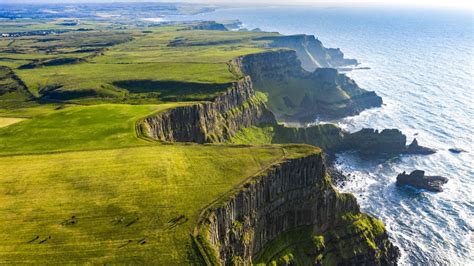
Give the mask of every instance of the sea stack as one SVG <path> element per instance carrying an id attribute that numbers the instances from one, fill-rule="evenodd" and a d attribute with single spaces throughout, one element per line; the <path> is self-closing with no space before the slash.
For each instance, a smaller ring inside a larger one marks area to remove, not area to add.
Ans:
<path id="1" fill-rule="evenodd" d="M 397 176 L 397 185 L 400 186 L 405 185 L 409 185 L 420 189 L 424 189 L 435 192 L 443 192 L 442 186 L 448 182 L 448 178 L 440 176 L 425 176 L 425 172 L 421 170 L 415 170 L 408 175 L 405 171 Z"/>

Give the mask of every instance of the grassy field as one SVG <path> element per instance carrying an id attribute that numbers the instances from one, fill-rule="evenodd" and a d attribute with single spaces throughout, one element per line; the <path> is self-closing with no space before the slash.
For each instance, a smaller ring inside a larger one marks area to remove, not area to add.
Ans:
<path id="1" fill-rule="evenodd" d="M 137 138 L 135 130 L 136 120 L 152 113 L 172 108 L 182 103 L 171 103 L 159 105 L 127 105 L 107 104 L 88 106 L 41 105 L 30 108 L 13 110 L 7 109 L 0 113 L 11 116 L 1 121 L 17 121 L 13 116 L 32 117 L 0 129 L 0 240 L 0 263 L 78 263 L 147 263 L 164 265 L 189 263 L 196 260 L 189 235 L 193 228 L 201 209 L 221 195 L 225 194 L 250 176 L 287 156 L 296 157 L 320 151 L 308 146 L 250 146 L 163 144 L 148 142 Z"/>
<path id="2" fill-rule="evenodd" d="M 154 146 L 106 150 L 70 152 L 42 155 L 8 156 L 0 159 L 0 239 L 0 263 L 77 263 L 148 263 L 164 265 L 174 265 L 188 262 L 192 258 L 189 234 L 193 227 L 200 209 L 217 197 L 262 168 L 283 157 L 282 147 L 244 147 L 181 145 L 152 145 Z M 305 153 L 300 147 L 297 152 Z M 313 152 L 308 147 L 305 152 Z"/>
<path id="3" fill-rule="evenodd" d="M 147 142 L 137 138 L 135 130 L 135 124 L 137 120 L 150 114 L 181 105 L 180 103 L 157 105 L 111 105 L 107 104 L 90 106 L 73 106 L 53 111 L 47 115 L 40 116 L 0 129 L 0 155 L 13 154 L 36 153 L 84 149 L 102 149 L 147 144 Z"/>
<path id="4" fill-rule="evenodd" d="M 274 35 L 274 33 L 232 32 L 180 30 L 179 26 L 153 27 L 148 31 L 133 30 L 121 31 L 101 31 L 69 32 L 53 36 L 30 36 L 0 41 L 0 64 L 14 69 L 16 74 L 23 80 L 33 95 L 40 97 L 45 95 L 61 100 L 75 100 L 85 98 L 104 98 L 137 102 L 137 97 L 148 103 L 159 103 L 160 89 L 156 88 L 153 93 L 136 95 L 128 90 L 116 85 L 120 82 L 135 82 L 139 89 L 141 83 L 178 81 L 191 83 L 220 84 L 232 82 L 238 78 L 228 71 L 228 61 L 238 56 L 263 51 L 262 42 L 251 41 L 256 37 L 266 35 Z M 200 92 L 187 94 L 181 98 L 185 100 L 203 100 L 216 95 Z M 169 97 L 160 101 L 177 100 Z M 179 89 L 175 89 L 177 95 L 183 94 Z"/>

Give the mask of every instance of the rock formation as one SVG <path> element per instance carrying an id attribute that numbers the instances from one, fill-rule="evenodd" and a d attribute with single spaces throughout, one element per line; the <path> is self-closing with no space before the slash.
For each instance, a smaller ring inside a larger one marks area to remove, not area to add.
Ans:
<path id="1" fill-rule="evenodd" d="M 256 89 L 269 94 L 268 106 L 281 121 L 313 122 L 316 117 L 325 118 L 339 118 L 351 115 L 355 115 L 366 109 L 381 106 L 383 100 L 373 92 L 361 89 L 353 80 L 331 68 L 318 68 L 311 73 L 302 68 L 296 52 L 291 50 L 281 50 L 279 51 L 271 51 L 248 55 L 236 58 L 229 63 L 231 71 L 240 76 L 248 75 L 252 77 Z"/>
<path id="2" fill-rule="evenodd" d="M 464 152 L 466 152 L 466 150 L 459 148 L 449 148 L 448 150 L 453 153 L 458 154 Z"/>
<path id="3" fill-rule="evenodd" d="M 446 177 L 438 176 L 425 176 L 425 172 L 421 170 L 415 170 L 408 175 L 404 172 L 397 176 L 397 185 L 401 186 L 402 185 L 409 185 L 417 188 L 424 189 L 435 192 L 443 192 L 442 186 L 448 182 L 448 180 Z"/>
<path id="4" fill-rule="evenodd" d="M 262 123 L 266 123 L 277 124 L 273 115 L 266 107 L 265 104 L 253 90 L 252 83 L 249 77 L 246 77 L 232 84 L 231 88 L 217 97 L 211 102 L 200 103 L 188 106 L 179 107 L 149 116 L 139 123 L 139 130 L 146 136 L 158 140 L 175 142 L 194 142 L 199 143 L 222 142 L 228 139 L 236 133 L 239 129 Z"/>
<path id="5" fill-rule="evenodd" d="M 324 264 L 351 264 L 358 263 L 374 265 L 387 265 L 396 264 L 399 254 L 398 249 L 391 244 L 382 223 L 374 218 L 360 212 L 358 204 L 352 195 L 338 193 L 332 185 L 320 152 L 302 157 L 287 158 L 282 162 L 274 165 L 263 173 L 252 177 L 239 187 L 220 198 L 200 215 L 200 220 L 193 235 L 196 253 L 208 264 L 252 263 L 265 260 L 261 254 L 273 249 L 268 247 L 279 237 L 304 227 L 309 229 L 302 234 L 310 243 L 315 236 L 320 246 L 312 248 L 309 254 L 295 254 L 296 257 Z M 138 126 L 143 135 L 163 141 L 178 141 L 204 143 L 225 141 L 242 128 L 253 125 L 266 124 L 278 126 L 273 115 L 253 90 L 250 78 L 246 77 L 235 83 L 226 92 L 209 102 L 180 107 L 152 115 L 142 120 Z M 282 129 L 289 136 L 311 140 L 310 135 L 318 131 Z M 288 240 L 287 246 L 299 246 L 301 242 Z M 335 133 L 340 132 L 337 128 L 327 129 Z"/>
<path id="6" fill-rule="evenodd" d="M 311 72 L 318 68 L 336 68 L 349 65 L 356 65 L 359 63 L 354 59 L 346 59 L 340 49 L 336 48 L 325 48 L 322 43 L 312 35 L 308 35 L 300 34 L 301 35 L 279 36 L 275 36 L 261 37 L 254 40 L 259 40 L 270 41 L 269 46 L 273 48 L 287 48 L 295 51 L 298 57 L 302 63 L 302 67 L 306 70 Z"/>
<path id="7" fill-rule="evenodd" d="M 409 154 L 426 154 L 424 155 L 432 154 L 436 152 L 434 149 L 425 147 L 419 145 L 417 139 L 415 138 L 410 145 L 407 146 L 406 149 L 404 153 Z"/>
<path id="8" fill-rule="evenodd" d="M 382 223 L 360 213 L 358 204 L 352 194 L 340 194 L 334 189 L 326 172 L 321 154 L 314 154 L 301 158 L 289 159 L 269 169 L 264 173 L 253 178 L 243 185 L 235 193 L 216 203 L 203 213 L 194 238 L 199 251 L 205 261 L 212 264 L 217 263 L 229 265 L 235 262 L 247 265 L 256 262 L 270 263 L 259 258 L 259 254 L 271 252 L 264 250 L 278 237 L 286 232 L 303 227 L 310 228 L 306 235 L 317 237 L 320 245 L 311 249 L 307 254 L 298 254 L 298 260 L 308 260 L 317 264 L 339 265 L 350 264 L 379 265 L 395 265 L 399 254 L 398 249 L 391 244 Z M 302 243 L 303 238 L 295 238 L 285 241 L 284 246 L 292 246 L 296 247 Z"/>
<path id="9" fill-rule="evenodd" d="M 418 145 L 416 138 L 411 144 L 406 147 L 406 137 L 399 129 L 385 129 L 380 132 L 376 129 L 366 128 L 354 133 L 352 133 L 347 135 L 338 150 L 352 150 L 357 151 L 363 155 L 370 156 L 376 156 L 385 155 L 390 156 L 402 154 L 431 154 L 436 152 L 435 150 Z"/>

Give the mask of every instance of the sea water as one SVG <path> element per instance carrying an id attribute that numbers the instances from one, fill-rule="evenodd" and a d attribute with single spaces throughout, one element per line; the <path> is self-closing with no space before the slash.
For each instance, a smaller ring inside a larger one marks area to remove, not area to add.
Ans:
<path id="1" fill-rule="evenodd" d="M 359 115 L 334 122 L 351 132 L 366 127 L 381 129 L 388 128 L 397 128 L 407 135 L 410 142 L 415 136 L 421 145 L 438 149 L 437 154 L 425 156 L 402 156 L 389 160 L 367 160 L 350 153 L 339 154 L 337 167 L 346 173 L 351 173 L 350 180 L 338 188 L 343 191 L 354 193 L 363 211 L 373 214 L 384 222 L 394 243 L 402 250 L 401 263 L 423 265 L 466 265 L 474 263 L 474 154 L 473 143 L 474 95 L 473 88 L 474 36 L 472 10 L 450 10 L 389 8 L 349 8 L 267 7 L 263 8 L 246 8 L 220 9 L 215 12 L 171 19 L 194 19 L 240 19 L 248 29 L 258 28 L 288 34 L 306 33 L 315 35 L 327 47 L 339 47 L 350 58 L 355 58 L 371 70 L 356 70 L 347 74 L 363 88 L 374 91 L 384 99 L 383 107 L 365 111 Z M 433 193 L 395 185 L 397 173 L 405 171 L 409 172 L 416 169 L 425 170 L 427 175 L 440 175 L 448 177 L 449 181 L 441 193 Z M 454 147 L 462 148 L 467 151 L 457 155 L 447 150 Z"/>

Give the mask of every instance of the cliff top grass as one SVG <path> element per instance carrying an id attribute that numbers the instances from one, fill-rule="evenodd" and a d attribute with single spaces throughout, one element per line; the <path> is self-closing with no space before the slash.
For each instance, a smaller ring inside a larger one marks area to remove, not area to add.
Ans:
<path id="1" fill-rule="evenodd" d="M 271 33 L 236 32 L 196 30 L 184 30 L 185 26 L 163 26 L 142 30 L 114 30 L 72 31 L 52 36 L 27 36 L 0 41 L 0 65 L 11 67 L 25 83 L 32 94 L 38 97 L 52 91 L 56 93 L 47 95 L 56 99 L 81 101 L 85 98 L 103 98 L 99 101 L 109 100 L 139 102 L 157 103 L 170 100 L 170 96 L 162 100 L 161 89 L 166 86 L 158 82 L 181 82 L 181 89 L 190 85 L 185 83 L 224 84 L 238 79 L 228 69 L 228 61 L 238 56 L 260 52 L 265 49 L 259 46 L 264 42 L 256 42 L 252 40 L 258 36 L 276 35 Z M 189 93 L 188 98 L 180 96 L 187 100 L 206 100 L 215 96 L 212 92 L 199 91 L 193 95 Z M 120 82 L 134 82 L 134 90 L 120 86 Z M 179 95 L 180 87 L 172 89 Z"/>
<path id="2" fill-rule="evenodd" d="M 143 105 L 105 104 L 89 106 L 61 105 L 40 105 L 29 108 L 0 110 L 0 114 L 10 117 L 30 117 L 22 121 L 0 128 L 0 229 L 0 263 L 14 264 L 19 263 L 90 263 L 94 264 L 117 263 L 144 263 L 164 265 L 185 264 L 196 261 L 190 236 L 202 208 L 234 188 L 249 177 L 286 158 L 293 158 L 314 153 L 314 147 L 293 145 L 283 146 L 245 146 L 181 144 L 163 144 L 141 140 L 136 135 L 135 124 L 141 117 L 186 103 L 172 103 L 159 105 Z"/>
<path id="3" fill-rule="evenodd" d="M 49 114 L 40 115 L 0 129 L 2 133 L 1 141 L 3 154 L 0 161 L 0 238 L 0 262 L 9 264 L 22 263 L 90 263 L 94 264 L 115 263 L 145 263 L 165 265 L 175 265 L 195 261 L 190 234 L 196 223 L 201 209 L 251 176 L 286 158 L 293 158 L 315 153 L 315 148 L 303 145 L 273 146 L 242 146 L 182 144 L 163 144 L 146 142 L 137 138 L 134 131 L 134 123 L 138 118 L 169 106 L 98 105 L 94 106 L 75 106 L 60 110 L 49 109 Z"/>
<path id="4" fill-rule="evenodd" d="M 91 149 L 105 149 L 141 145 L 145 145 L 149 142 L 137 138 L 135 127 L 137 120 L 153 113 L 184 105 L 190 103 L 170 103 L 158 105 L 141 105 L 107 104 L 88 106 L 69 106 L 62 108 L 46 109 L 45 114 L 6 127 L 0 128 L 0 155 L 7 155 L 31 153 L 39 153 Z"/>
<path id="5" fill-rule="evenodd" d="M 66 152 L 51 154 L 2 157 L 0 161 L 0 229 L 1 227 L 0 262 L 12 264 L 19 263 L 90 263 L 94 264 L 115 263 L 147 263 L 163 265 L 172 265 L 188 263 L 192 260 L 190 234 L 196 222 L 200 209 L 217 197 L 230 189 L 244 178 L 284 156 L 280 147 L 239 147 L 188 145 L 153 145 L 151 146 L 105 150 Z"/>

